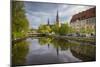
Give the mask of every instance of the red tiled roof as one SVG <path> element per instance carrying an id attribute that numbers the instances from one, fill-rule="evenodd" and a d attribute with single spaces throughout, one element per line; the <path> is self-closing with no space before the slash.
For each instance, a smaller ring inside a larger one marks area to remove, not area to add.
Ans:
<path id="1" fill-rule="evenodd" d="M 96 7 L 92 8 L 91 8 L 85 11 L 79 13 L 72 16 L 71 22 L 73 22 L 77 20 L 82 20 L 93 17 L 96 17 Z"/>

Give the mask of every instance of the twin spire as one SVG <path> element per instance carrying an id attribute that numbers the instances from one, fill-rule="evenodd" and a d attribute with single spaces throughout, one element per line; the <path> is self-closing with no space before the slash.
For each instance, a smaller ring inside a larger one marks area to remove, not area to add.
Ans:
<path id="1" fill-rule="evenodd" d="M 59 24 L 59 13 L 57 9 L 56 21 L 56 24 Z M 48 19 L 48 25 L 50 25 L 49 18 Z"/>

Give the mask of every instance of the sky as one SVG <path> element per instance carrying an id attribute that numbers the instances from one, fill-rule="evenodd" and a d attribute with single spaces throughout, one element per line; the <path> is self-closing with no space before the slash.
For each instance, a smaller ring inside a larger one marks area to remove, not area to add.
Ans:
<path id="1" fill-rule="evenodd" d="M 73 15 L 86 10 L 95 7 L 93 6 L 79 5 L 73 5 L 67 4 L 49 3 L 35 2 L 26 2 L 28 1 L 24 2 L 24 6 L 26 6 L 24 8 L 26 12 L 26 16 L 29 22 L 30 29 L 31 28 L 39 29 L 37 28 L 41 25 L 39 24 L 47 24 L 49 18 L 50 24 L 54 24 L 56 19 L 57 12 L 58 10 L 59 15 L 59 19 L 60 23 L 70 23 L 70 21 Z"/>

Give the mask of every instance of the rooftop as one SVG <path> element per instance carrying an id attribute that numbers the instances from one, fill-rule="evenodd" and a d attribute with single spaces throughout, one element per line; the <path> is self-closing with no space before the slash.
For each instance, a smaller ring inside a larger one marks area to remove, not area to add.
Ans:
<path id="1" fill-rule="evenodd" d="M 73 15 L 71 21 L 70 20 L 71 23 L 77 20 L 82 20 L 87 19 L 92 17 L 96 17 L 96 7 L 92 8 L 91 8 L 85 11 L 83 11 L 77 14 Z"/>

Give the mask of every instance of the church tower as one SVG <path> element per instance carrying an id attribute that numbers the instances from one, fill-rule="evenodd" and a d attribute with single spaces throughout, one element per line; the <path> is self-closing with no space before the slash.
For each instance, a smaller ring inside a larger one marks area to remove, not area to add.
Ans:
<path id="1" fill-rule="evenodd" d="M 48 27 L 50 25 L 49 18 L 48 19 L 48 25 L 47 23 Z"/>
<path id="2" fill-rule="evenodd" d="M 59 13 L 57 9 L 56 21 L 56 23 L 60 28 L 61 25 L 59 21 Z"/>

